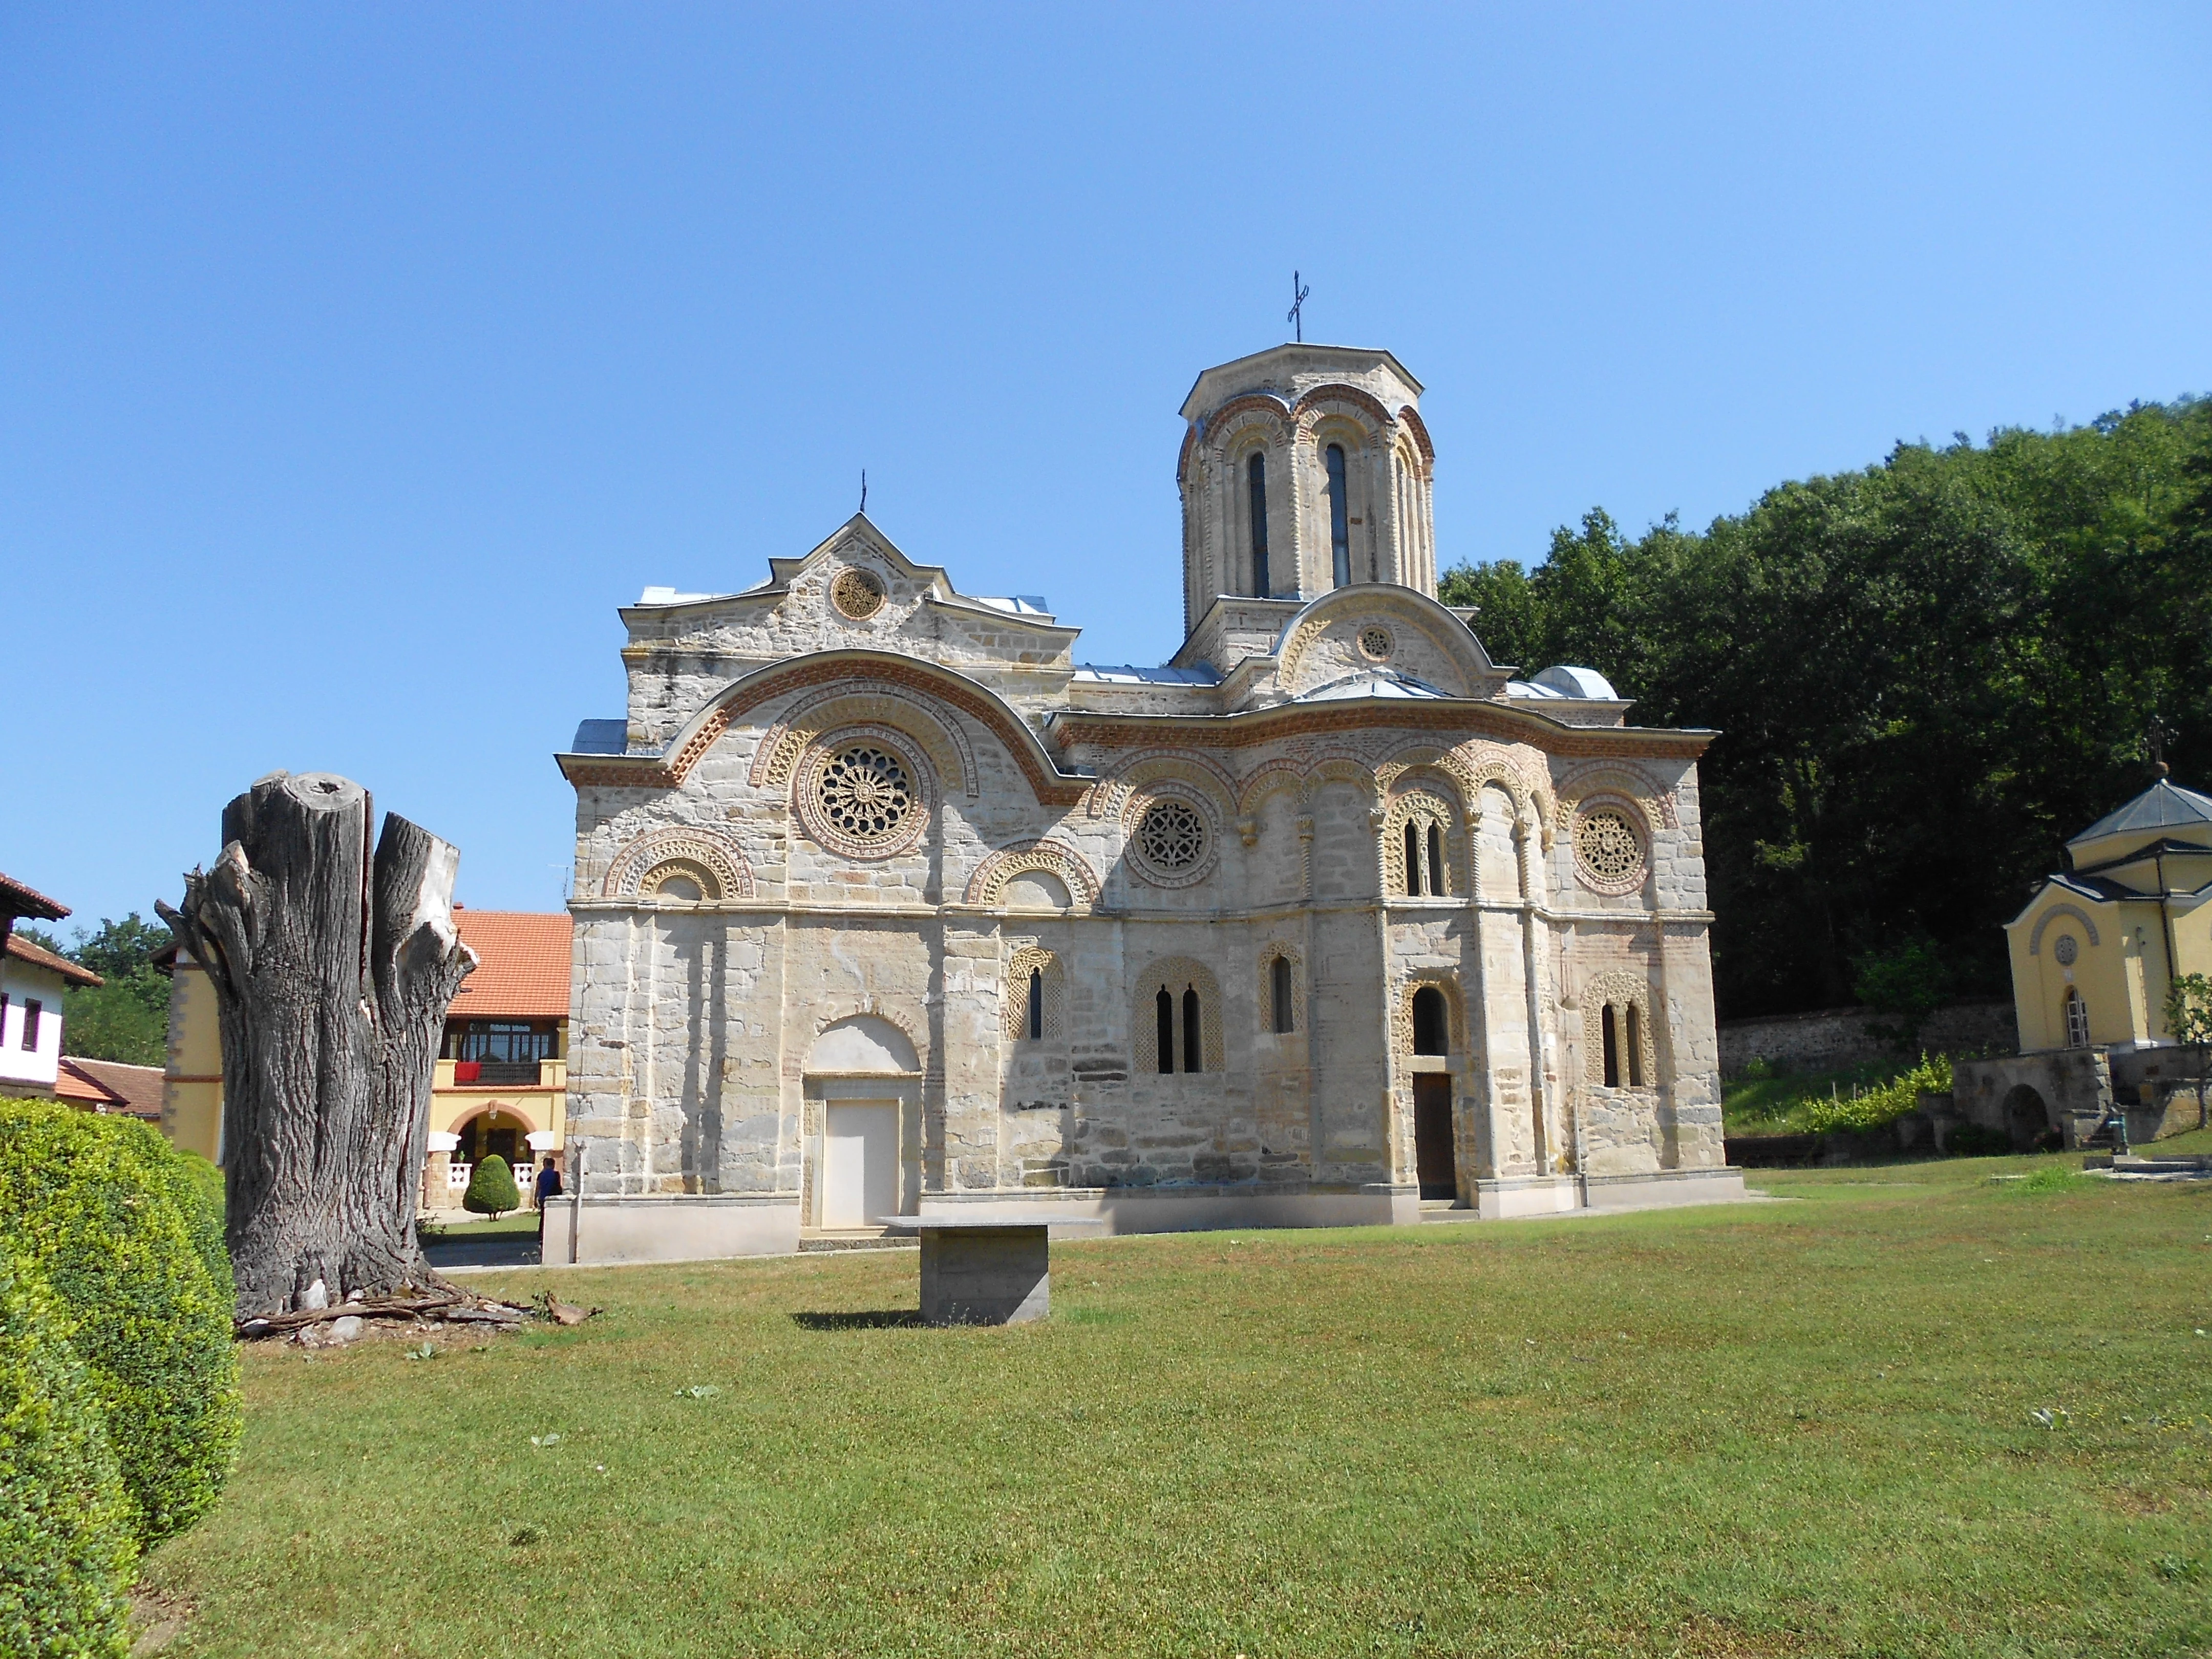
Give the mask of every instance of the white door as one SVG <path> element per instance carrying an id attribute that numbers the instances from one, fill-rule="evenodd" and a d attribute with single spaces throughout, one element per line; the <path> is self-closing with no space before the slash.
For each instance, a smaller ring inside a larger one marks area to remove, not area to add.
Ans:
<path id="1" fill-rule="evenodd" d="M 896 1103 L 834 1103 L 827 1104 L 822 1159 L 822 1226 L 832 1229 L 871 1226 L 880 1218 L 898 1212 L 897 1110 Z"/>

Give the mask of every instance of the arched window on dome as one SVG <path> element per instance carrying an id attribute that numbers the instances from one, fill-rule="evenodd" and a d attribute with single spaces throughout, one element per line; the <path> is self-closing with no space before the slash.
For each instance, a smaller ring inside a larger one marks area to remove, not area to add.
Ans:
<path id="1" fill-rule="evenodd" d="M 1341 446 L 1333 443 L 1328 446 L 1324 455 L 1331 529 L 1334 582 L 1336 586 L 1349 586 L 1352 580 L 1351 550 L 1349 535 L 1348 486 L 1346 457 Z"/>
<path id="2" fill-rule="evenodd" d="M 1272 597 L 1269 557 L 1265 454 L 1255 452 L 1247 461 L 1250 542 L 1251 586 L 1255 596 Z"/>

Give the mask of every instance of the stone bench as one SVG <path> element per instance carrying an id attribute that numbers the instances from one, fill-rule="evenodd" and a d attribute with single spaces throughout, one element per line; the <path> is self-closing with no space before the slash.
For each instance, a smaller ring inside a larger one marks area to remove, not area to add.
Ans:
<path id="1" fill-rule="evenodd" d="M 1103 1221 L 1086 1218 L 1045 1219 L 900 1216 L 878 1218 L 890 1232 L 918 1234 L 920 1245 L 921 1310 L 924 1322 L 931 1326 L 1011 1324 L 1045 1319 L 1049 1315 L 1049 1241 L 1051 1228 L 1103 1227 Z"/>

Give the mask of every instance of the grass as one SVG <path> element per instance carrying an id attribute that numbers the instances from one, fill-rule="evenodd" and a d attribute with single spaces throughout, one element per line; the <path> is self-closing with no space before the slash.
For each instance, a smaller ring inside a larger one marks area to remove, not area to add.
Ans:
<path id="1" fill-rule="evenodd" d="M 1545 1223 L 1143 1237 L 1056 1245 L 1054 1321 L 1028 1329 L 938 1331 L 913 1327 L 915 1257 L 886 1253 L 599 1272 L 520 1271 L 485 1281 L 519 1298 L 544 1286 L 607 1311 L 575 1330 L 537 1329 L 410 1364 L 395 1341 L 319 1356 L 250 1348 L 247 1449 L 217 1513 L 149 1559 L 150 1587 L 193 1612 L 167 1653 L 307 1656 L 1036 1655 L 2173 1655 L 2212 1645 L 2212 1190 L 2099 1182 L 2050 1157 L 1760 1174 L 1754 1183 L 1792 1201 Z"/>
<path id="2" fill-rule="evenodd" d="M 538 1226 L 538 1213 L 534 1210 L 520 1210 L 505 1213 L 496 1219 L 482 1218 L 449 1224 L 423 1223 L 419 1230 L 425 1240 L 477 1240 L 513 1236 L 536 1237 Z"/>

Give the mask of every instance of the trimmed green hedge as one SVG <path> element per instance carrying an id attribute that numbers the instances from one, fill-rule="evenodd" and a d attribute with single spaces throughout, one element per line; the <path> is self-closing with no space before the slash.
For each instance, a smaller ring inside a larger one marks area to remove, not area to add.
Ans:
<path id="1" fill-rule="evenodd" d="M 132 1514 L 89 1379 L 60 1330 L 64 1317 L 36 1273 L 0 1248 L 0 1653 L 31 1659 L 121 1659 L 130 1650 L 128 1592 L 137 1557 Z"/>
<path id="2" fill-rule="evenodd" d="M 479 1160 L 475 1165 L 463 1198 L 463 1206 L 468 1212 L 495 1216 L 520 1207 L 520 1195 L 510 1167 L 501 1156 L 492 1154 Z"/>
<path id="3" fill-rule="evenodd" d="M 205 1188 L 156 1132 L 132 1120 L 87 1114 L 46 1102 L 0 1101 L 0 1230 L 52 1291 L 65 1338 L 83 1364 L 118 1464 L 139 1542 L 148 1546 L 188 1526 L 212 1504 L 234 1460 L 241 1427 L 239 1367 L 231 1334 L 234 1294 Z"/>

